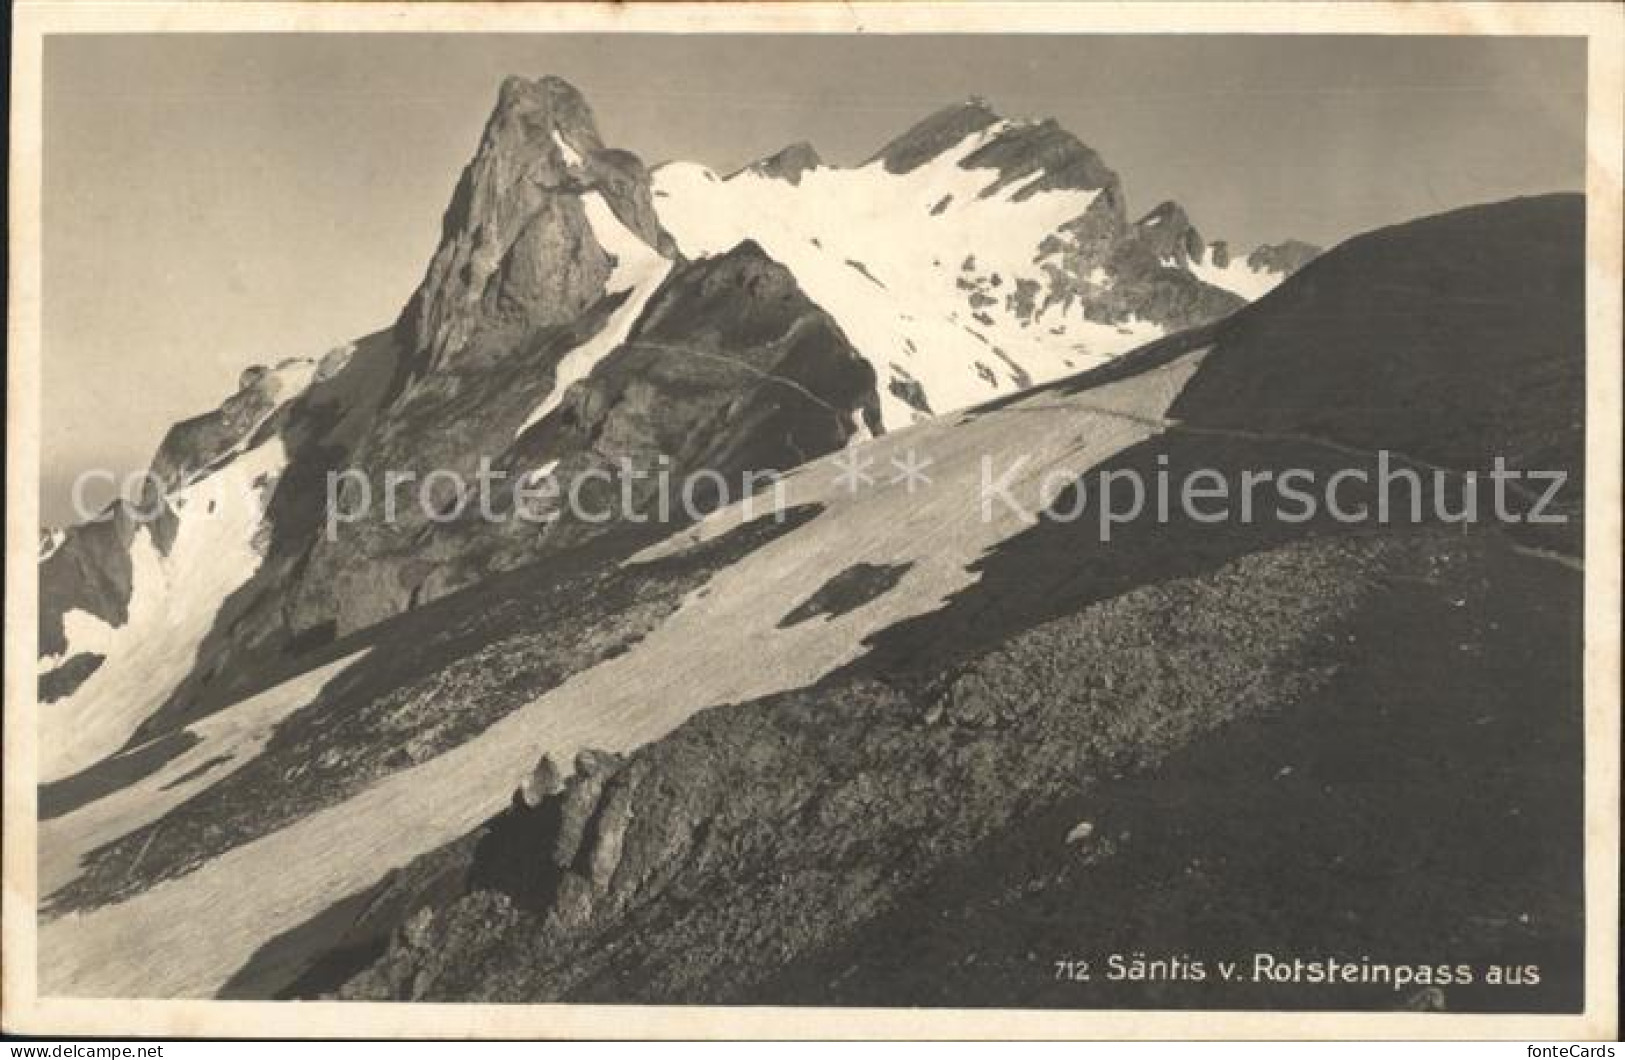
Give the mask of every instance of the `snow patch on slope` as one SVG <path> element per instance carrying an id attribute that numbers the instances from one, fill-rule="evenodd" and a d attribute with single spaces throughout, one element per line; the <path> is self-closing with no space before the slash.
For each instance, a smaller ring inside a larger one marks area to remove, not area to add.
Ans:
<path id="1" fill-rule="evenodd" d="M 186 730 L 198 741 L 146 777 L 60 817 L 39 822 L 39 893 L 48 896 L 79 875 L 84 855 L 147 824 L 241 768 L 262 752 L 278 723 L 312 701 L 330 681 L 365 656 L 368 649 L 351 654 L 307 672 L 187 726 Z"/>
<path id="2" fill-rule="evenodd" d="M 544 401 L 527 416 L 515 433 L 516 438 L 560 406 L 569 387 L 586 378 L 601 361 L 623 343 L 651 297 L 667 277 L 674 265 L 621 223 L 599 193 L 591 192 L 582 196 L 582 202 L 594 237 L 615 262 L 605 290 L 606 295 L 630 291 L 599 332 L 564 355 L 556 365 L 554 384 Z"/>
<path id="3" fill-rule="evenodd" d="M 556 127 L 551 134 L 553 140 L 560 152 L 566 165 L 571 168 L 576 168 L 582 166 L 583 160 L 579 153 L 572 148 L 562 137 Z"/>
<path id="4" fill-rule="evenodd" d="M 127 622 L 114 628 L 82 612 L 69 612 L 64 621 L 70 655 L 86 650 L 105 655 L 105 661 L 75 692 L 40 711 L 40 780 L 50 780 L 69 775 L 116 751 L 184 678 L 195 663 L 197 650 L 225 599 L 249 579 L 259 567 L 263 508 L 286 462 L 281 438 L 274 438 L 243 453 L 211 474 L 167 495 L 177 518 L 177 534 L 167 555 L 159 550 L 148 526 L 138 528 L 131 542 L 132 585 Z"/>
<path id="5" fill-rule="evenodd" d="M 63 614 L 63 623 L 65 650 L 58 654 L 42 654 L 38 660 L 39 673 L 46 673 L 76 655 L 83 653 L 105 654 L 113 639 L 116 628 L 99 617 L 81 609 L 73 608 Z"/>

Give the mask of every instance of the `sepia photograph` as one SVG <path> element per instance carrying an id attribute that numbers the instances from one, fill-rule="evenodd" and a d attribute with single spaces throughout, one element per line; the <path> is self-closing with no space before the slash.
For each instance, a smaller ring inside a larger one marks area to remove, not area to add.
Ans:
<path id="1" fill-rule="evenodd" d="M 5 709 L 5 1030 L 38 1035 L 497 1037 L 1270 1037 L 1606 1039 L 1617 1035 L 1620 454 L 1620 7 L 1614 5 L 709 5 L 33 4 L 21 6 L 13 64 Z"/>

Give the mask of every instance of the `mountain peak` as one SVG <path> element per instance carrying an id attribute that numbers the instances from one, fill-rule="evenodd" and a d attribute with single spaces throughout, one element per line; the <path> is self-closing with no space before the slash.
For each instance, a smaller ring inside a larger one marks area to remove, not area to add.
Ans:
<path id="1" fill-rule="evenodd" d="M 960 163 L 966 168 L 999 170 L 999 178 L 982 192 L 985 197 L 1009 186 L 1019 185 L 1014 197 L 1018 202 L 1044 191 L 1070 190 L 1081 191 L 1106 191 L 1113 202 L 1121 199 L 1119 176 L 1107 166 L 1099 154 L 1052 118 L 1039 121 L 1004 122 L 995 134 Z"/>
<path id="2" fill-rule="evenodd" d="M 1183 267 L 1189 261 L 1202 259 L 1206 243 L 1182 206 L 1170 200 L 1160 203 L 1135 224 L 1140 239 L 1163 264 L 1173 263 Z"/>
<path id="3" fill-rule="evenodd" d="M 985 198 L 1018 184 L 1014 199 L 1023 200 L 1044 191 L 1063 190 L 1103 191 L 1111 203 L 1120 201 L 1120 180 L 1097 153 L 1053 119 L 1013 121 L 1000 116 L 985 98 L 974 96 L 930 114 L 865 163 L 881 162 L 892 174 L 905 174 L 961 144 L 976 133 L 986 133 L 981 143 L 958 164 L 965 169 L 996 169 L 999 175 L 980 193 Z"/>
<path id="4" fill-rule="evenodd" d="M 986 129 L 1002 120 L 986 101 L 978 96 L 941 109 L 926 117 L 890 143 L 864 164 L 880 161 L 890 173 L 899 174 L 910 172 L 965 140 L 968 136 Z"/>
<path id="5" fill-rule="evenodd" d="M 566 95 L 581 98 L 581 94 L 572 83 L 556 75 L 548 74 L 532 79 L 517 74 L 506 76 L 499 90 L 499 97 L 505 99 L 516 96 L 531 95 Z"/>
<path id="6" fill-rule="evenodd" d="M 568 323 L 601 296 L 614 263 L 601 241 L 616 234 L 595 231 L 586 210 L 589 195 L 598 194 L 614 215 L 614 224 L 664 253 L 669 250 L 650 202 L 647 175 L 641 161 L 629 152 L 605 149 L 588 102 L 572 84 L 554 75 L 531 79 L 512 75 L 504 80 L 474 156 L 462 174 L 443 219 L 441 241 L 425 277 L 402 317 L 404 342 L 431 367 L 461 356 L 484 330 Z"/>
<path id="7" fill-rule="evenodd" d="M 799 185 L 802 175 L 808 171 L 824 165 L 821 157 L 813 146 L 807 141 L 798 141 L 783 148 L 774 154 L 753 163 L 730 175 L 727 180 L 746 172 L 765 177 L 785 180 L 793 185 Z"/>
<path id="8" fill-rule="evenodd" d="M 493 117 L 506 112 L 518 110 L 543 113 L 561 124 L 590 127 L 596 132 L 596 126 L 590 107 L 582 93 L 571 83 L 557 76 L 545 75 L 532 80 L 516 74 L 504 79 L 499 91 L 497 103 Z"/>
<path id="9" fill-rule="evenodd" d="M 1182 228 L 1190 225 L 1189 216 L 1181 205 L 1171 200 L 1164 200 L 1135 223 L 1141 227 L 1151 227 L 1166 224 Z"/>

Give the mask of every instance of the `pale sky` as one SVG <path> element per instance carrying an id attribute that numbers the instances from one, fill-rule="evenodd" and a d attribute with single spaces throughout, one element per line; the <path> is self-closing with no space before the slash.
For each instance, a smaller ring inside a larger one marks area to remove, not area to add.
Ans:
<path id="1" fill-rule="evenodd" d="M 51 36 L 46 43 L 44 114 L 43 518 L 64 519 L 72 476 L 91 466 L 125 473 L 146 465 L 169 423 L 217 407 L 246 365 L 318 353 L 391 323 L 420 277 L 437 238 L 441 214 L 506 75 L 563 75 L 587 95 L 607 143 L 634 151 L 650 164 L 681 157 L 728 171 L 797 139 L 810 140 L 829 163 L 858 162 L 930 110 L 978 94 L 1007 117 L 1056 117 L 1120 173 L 1135 217 L 1168 197 L 1182 203 L 1204 235 L 1242 248 L 1292 237 L 1327 245 L 1370 228 L 1467 204 L 1584 186 L 1584 41 L 1559 39 L 1011 36 L 997 38 L 864 36 L 222 35 Z"/>

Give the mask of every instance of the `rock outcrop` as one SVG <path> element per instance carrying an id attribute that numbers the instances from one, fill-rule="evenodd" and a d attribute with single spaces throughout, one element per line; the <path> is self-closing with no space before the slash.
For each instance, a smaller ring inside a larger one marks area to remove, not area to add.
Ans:
<path id="1" fill-rule="evenodd" d="M 131 505 L 116 500 L 104 508 L 99 517 L 61 531 L 61 541 L 40 564 L 39 623 L 39 652 L 46 656 L 59 655 L 68 648 L 64 633 L 64 617 L 70 610 L 79 610 L 114 627 L 125 622 L 131 589 L 131 569 L 130 546 L 139 523 Z"/>
<path id="2" fill-rule="evenodd" d="M 1264 244 L 1255 249 L 1246 259 L 1248 266 L 1256 270 L 1274 272 L 1284 277 L 1292 275 L 1322 253 L 1321 249 L 1313 245 L 1295 240 L 1289 240 L 1278 244 Z"/>
<path id="3" fill-rule="evenodd" d="M 317 363 L 307 358 L 287 358 L 274 368 L 252 366 L 241 373 L 238 392 L 226 400 L 218 409 L 174 425 L 165 436 L 151 464 L 144 487 L 143 505 L 148 505 L 197 476 L 206 474 L 232 455 L 252 445 L 256 433 L 274 431 L 275 425 L 267 422 L 273 413 L 301 391 L 317 373 Z"/>
<path id="4" fill-rule="evenodd" d="M 758 161 L 731 175 L 729 179 L 743 172 L 749 172 L 766 178 L 783 180 L 795 185 L 800 183 L 803 174 L 824 164 L 815 148 L 807 141 L 800 141 L 784 148 L 773 155 Z"/>
<path id="5" fill-rule="evenodd" d="M 1166 200 L 1135 223 L 1135 236 L 1159 262 L 1184 267 L 1193 259 L 1200 260 L 1206 245 L 1181 205 Z"/>

